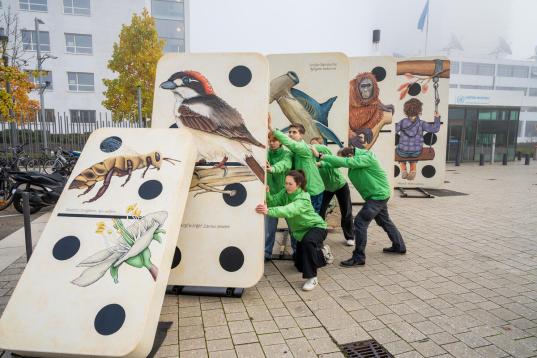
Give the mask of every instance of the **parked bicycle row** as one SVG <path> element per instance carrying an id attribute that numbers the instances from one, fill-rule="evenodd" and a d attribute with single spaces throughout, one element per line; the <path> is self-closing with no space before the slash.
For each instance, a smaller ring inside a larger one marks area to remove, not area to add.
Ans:
<path id="1" fill-rule="evenodd" d="M 42 148 L 40 157 L 32 158 L 24 151 L 25 143 L 8 149 L 0 160 L 0 210 L 4 210 L 12 204 L 18 212 L 23 213 L 23 193 L 28 191 L 30 202 L 30 212 L 35 213 L 45 206 L 55 205 L 80 153 L 75 151 L 67 151 L 60 147 L 55 150 L 52 156 L 47 148 Z"/>

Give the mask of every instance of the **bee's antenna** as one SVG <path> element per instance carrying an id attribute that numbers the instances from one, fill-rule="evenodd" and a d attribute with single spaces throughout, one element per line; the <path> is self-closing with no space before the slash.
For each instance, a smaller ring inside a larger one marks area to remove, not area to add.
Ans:
<path id="1" fill-rule="evenodd" d="M 176 159 L 170 158 L 164 158 L 162 159 L 169 162 L 173 165 L 176 165 L 172 162 L 181 162 L 181 161 Z"/>

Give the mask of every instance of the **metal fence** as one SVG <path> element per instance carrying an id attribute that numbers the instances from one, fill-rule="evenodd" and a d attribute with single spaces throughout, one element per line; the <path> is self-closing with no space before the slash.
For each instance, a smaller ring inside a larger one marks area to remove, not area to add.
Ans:
<path id="1" fill-rule="evenodd" d="M 113 121 L 109 113 L 99 113 L 93 118 L 81 120 L 78 118 L 71 119 L 67 114 L 56 113 L 54 116 L 47 114 L 47 121 L 43 123 L 32 118 L 18 116 L 16 122 L 8 123 L 10 122 L 0 121 L 0 151 L 9 152 L 8 148 L 12 147 L 16 144 L 25 144 L 24 151 L 32 156 L 38 156 L 42 151 L 44 147 L 44 137 L 46 133 L 48 151 L 52 151 L 61 146 L 64 150 L 82 150 L 90 134 L 95 130 L 99 128 L 136 128 L 145 127 L 145 123 L 131 122 L 126 120 L 118 121 Z"/>

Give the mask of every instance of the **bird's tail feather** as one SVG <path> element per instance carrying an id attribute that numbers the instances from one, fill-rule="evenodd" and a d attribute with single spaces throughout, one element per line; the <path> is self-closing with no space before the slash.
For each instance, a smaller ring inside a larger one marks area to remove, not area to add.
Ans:
<path id="1" fill-rule="evenodd" d="M 260 181 L 263 183 L 265 182 L 265 173 L 264 169 L 256 160 L 253 156 L 249 155 L 245 156 L 245 161 L 248 166 Z"/>

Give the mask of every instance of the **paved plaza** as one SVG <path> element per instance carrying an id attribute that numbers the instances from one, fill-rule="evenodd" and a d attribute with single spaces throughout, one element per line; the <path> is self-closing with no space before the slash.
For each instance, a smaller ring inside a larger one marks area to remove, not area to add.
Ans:
<path id="1" fill-rule="evenodd" d="M 407 255 L 382 254 L 382 248 L 390 244 L 385 234 L 375 223 L 370 226 L 366 266 L 354 268 L 340 268 L 339 261 L 350 257 L 352 248 L 345 246 L 340 232 L 329 233 L 328 242 L 336 258 L 335 263 L 320 270 L 318 287 L 309 293 L 301 291 L 303 280 L 290 261 L 273 261 L 265 264 L 265 275 L 255 287 L 247 289 L 241 298 L 228 298 L 166 295 L 160 318 L 159 347 L 154 357 L 344 357 L 338 345 L 374 338 L 396 357 L 535 357 L 537 351 L 537 163 L 525 166 L 518 162 L 510 162 L 508 166 L 492 165 L 481 167 L 471 164 L 456 167 L 448 165 L 444 188 L 469 195 L 438 197 L 431 199 L 403 199 L 395 192 L 389 207 L 393 220 L 400 229 L 407 244 Z M 0 312 L 4 309 L 25 265 L 24 255 L 0 272 Z"/>

